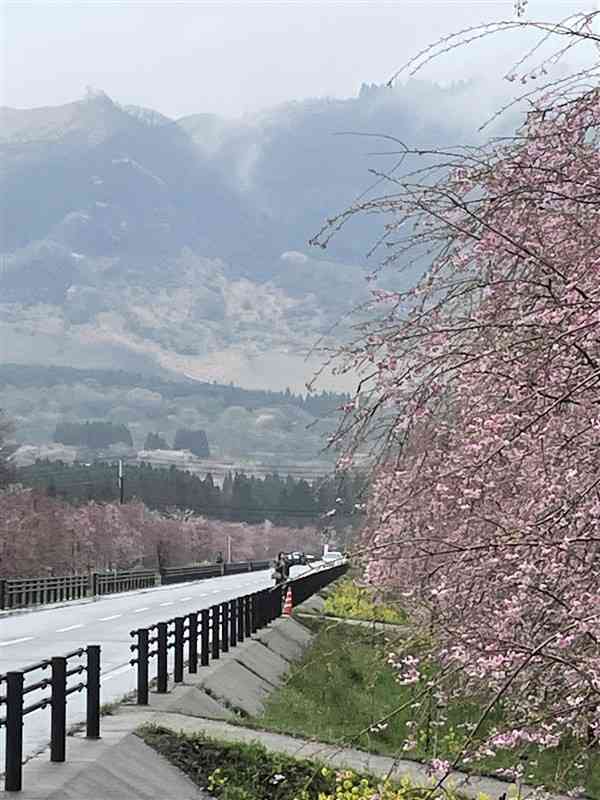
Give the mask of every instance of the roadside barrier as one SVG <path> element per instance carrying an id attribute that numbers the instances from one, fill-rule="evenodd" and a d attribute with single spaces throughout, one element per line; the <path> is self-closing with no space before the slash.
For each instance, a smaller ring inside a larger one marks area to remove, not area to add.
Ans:
<path id="1" fill-rule="evenodd" d="M 190 581 L 267 569 L 270 564 L 269 560 L 236 562 L 202 565 L 189 565 L 163 568 L 158 574 L 153 570 L 136 570 L 105 572 L 98 572 L 82 575 L 0 579 L 0 610 L 7 610 L 80 599 L 139 589 L 152 588 L 157 585 Z"/>
<path id="2" fill-rule="evenodd" d="M 129 571 L 97 572 L 85 575 L 57 576 L 38 578 L 8 578 L 0 580 L 0 610 L 14 609 L 80 599 L 113 593 L 153 587 L 158 583 L 157 576 L 153 570 L 133 570 Z"/>
<path id="3" fill-rule="evenodd" d="M 156 657 L 156 693 L 168 692 L 169 665 L 168 651 L 173 649 L 173 681 L 181 684 L 186 661 L 189 673 L 194 673 L 246 639 L 282 615 L 283 594 L 291 587 L 295 604 L 299 604 L 347 571 L 347 564 L 343 563 L 329 567 L 316 569 L 283 584 L 239 597 L 130 632 L 137 640 L 129 648 L 138 655 L 129 662 L 137 668 L 137 704 L 147 706 L 149 697 L 149 661 Z M 46 659 L 0 675 L 0 689 L 5 685 L 5 694 L 0 695 L 0 707 L 6 706 L 6 715 L 0 718 L 0 727 L 6 729 L 5 772 L 5 791 L 20 791 L 22 787 L 23 723 L 26 715 L 49 706 L 51 710 L 51 730 L 50 761 L 65 762 L 67 697 L 74 693 L 86 689 L 86 738 L 100 739 L 100 685 L 101 669 L 99 645 L 87 645 L 64 655 Z M 50 668 L 50 676 L 25 684 L 25 676 Z M 33 692 L 43 692 L 49 688 L 50 692 L 29 705 L 25 706 L 25 697 Z M 262 568 L 269 562 L 239 562 L 246 565 L 245 571 Z M 86 680 L 69 684 L 69 678 L 86 673 Z M 70 667 L 68 662 L 85 656 L 85 662 Z"/>
<path id="4" fill-rule="evenodd" d="M 37 662 L 19 670 L 0 675 L 0 684 L 6 684 L 6 694 L 0 697 L 0 705 L 6 705 L 6 715 L 0 718 L 0 727 L 6 728 L 5 773 L 5 791 L 20 791 L 22 787 L 23 728 L 23 716 L 48 706 L 51 706 L 51 745 L 50 760 L 54 762 L 64 762 L 66 745 L 66 713 L 67 697 L 86 688 L 86 737 L 92 739 L 100 738 L 100 645 L 89 645 L 66 654 Z M 45 690 L 49 687 L 51 693 L 28 706 L 24 705 L 25 696 L 32 692 Z M 50 677 L 45 677 L 33 683 L 25 685 L 25 676 L 50 667 Z M 69 687 L 68 680 L 72 675 L 79 675 L 87 673 L 85 682 L 80 681 Z M 69 668 L 69 660 L 81 657 L 86 654 L 86 663 Z"/>
<path id="5" fill-rule="evenodd" d="M 283 600 L 291 588 L 295 605 L 300 603 L 342 575 L 348 569 L 345 563 L 328 568 L 315 570 L 277 586 L 246 595 L 181 616 L 158 622 L 151 626 L 130 631 L 130 636 L 136 640 L 129 648 L 138 655 L 130 660 L 130 664 L 137 667 L 137 705 L 148 705 L 150 679 L 149 674 L 150 660 L 156 657 L 156 692 L 160 694 L 168 692 L 168 651 L 173 649 L 173 682 L 178 683 L 183 681 L 184 664 L 187 660 L 189 673 L 196 673 L 198 666 L 209 666 L 209 659 L 216 660 L 224 653 L 283 614 Z"/>

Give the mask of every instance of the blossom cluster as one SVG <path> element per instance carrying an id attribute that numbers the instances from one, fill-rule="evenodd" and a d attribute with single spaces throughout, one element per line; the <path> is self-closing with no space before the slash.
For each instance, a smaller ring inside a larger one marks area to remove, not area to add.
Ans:
<path id="1" fill-rule="evenodd" d="M 443 153 L 445 177 L 433 181 L 430 171 L 421 187 L 394 176 L 394 196 L 366 204 L 363 211 L 384 213 L 389 236 L 412 225 L 414 249 L 433 254 L 430 269 L 417 285 L 402 292 L 374 292 L 371 319 L 360 324 L 358 338 L 340 353 L 341 364 L 366 376 L 337 437 L 344 465 L 356 450 L 374 447 L 374 475 L 361 546 L 369 558 L 367 577 L 376 586 L 396 589 L 414 616 L 426 622 L 432 631 L 432 656 L 449 679 L 447 696 L 479 698 L 482 723 L 474 727 L 463 757 L 472 758 L 533 743 L 551 749 L 569 737 L 579 742 L 586 758 L 600 739 L 600 256 L 598 233 L 600 229 L 600 90 L 586 86 L 578 95 L 561 87 L 537 99 L 517 136 L 462 155 Z M 418 664 L 391 656 L 403 683 L 419 681 Z M 503 729 L 485 724 L 492 708 L 502 703 Z"/>

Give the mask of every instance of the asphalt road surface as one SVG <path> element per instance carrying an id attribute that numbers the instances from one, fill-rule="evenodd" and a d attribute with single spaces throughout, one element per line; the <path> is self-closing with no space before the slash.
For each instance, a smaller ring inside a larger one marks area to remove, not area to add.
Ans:
<path id="1" fill-rule="evenodd" d="M 74 602 L 62 607 L 45 608 L 0 618 L 0 673 L 18 669 L 40 660 L 65 654 L 87 644 L 99 644 L 101 648 L 101 704 L 120 700 L 135 688 L 136 669 L 130 665 L 130 631 L 197 610 L 272 586 L 271 569 L 262 571 L 213 578 L 102 597 L 92 602 Z M 24 756 L 31 755 L 44 749 L 49 743 L 50 715 L 49 707 L 32 712 L 24 717 Z M 67 728 L 85 720 L 85 691 L 72 693 L 67 700 Z M 0 772 L 4 771 L 5 745 L 5 729 L 1 728 L 0 744 Z M 27 706 L 50 694 L 47 688 L 43 693 L 33 692 L 25 697 Z M 295 577 L 320 565 L 292 567 L 291 576 Z M 37 681 L 51 674 L 49 669 L 31 674 L 29 682 Z M 68 686 L 76 684 L 86 676 L 70 675 Z M 151 659 L 149 676 L 154 677 L 157 659 Z M 69 668 L 80 662 L 69 660 Z M 1 716 L 5 715 L 5 706 L 0 706 Z M 6 687 L 4 683 L 0 688 L 3 695 Z"/>

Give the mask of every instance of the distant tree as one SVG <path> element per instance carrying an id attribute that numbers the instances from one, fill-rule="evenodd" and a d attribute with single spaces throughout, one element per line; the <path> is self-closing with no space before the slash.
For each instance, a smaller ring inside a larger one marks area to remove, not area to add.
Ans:
<path id="1" fill-rule="evenodd" d="M 144 450 L 166 450 L 170 449 L 168 444 L 164 438 L 160 434 L 156 433 L 149 432 L 145 440 L 144 446 Z"/>
<path id="2" fill-rule="evenodd" d="M 117 443 L 123 443 L 129 446 L 133 446 L 132 434 L 124 424 L 116 425 L 111 422 L 99 421 L 88 421 L 84 423 L 61 422 L 57 424 L 53 438 L 54 442 L 93 449 L 101 449 Z"/>
<path id="3" fill-rule="evenodd" d="M 202 458 L 210 456 L 209 446 L 207 436 L 204 430 L 177 429 L 174 442 L 173 449 L 178 450 L 189 450 L 195 455 Z"/>

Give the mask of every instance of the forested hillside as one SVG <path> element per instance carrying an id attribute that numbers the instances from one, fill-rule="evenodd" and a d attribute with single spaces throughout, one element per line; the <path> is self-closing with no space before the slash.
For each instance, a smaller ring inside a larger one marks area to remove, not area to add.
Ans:
<path id="1" fill-rule="evenodd" d="M 325 253 L 307 246 L 326 219 L 348 207 L 374 180 L 368 169 L 390 167 L 394 158 L 384 140 L 341 134 L 393 134 L 404 141 L 441 146 L 464 140 L 466 120 L 455 109 L 467 106 L 474 86 L 459 84 L 444 88 L 420 80 L 395 88 L 364 86 L 356 97 L 334 101 L 324 98 L 289 104 L 230 122 L 201 113 L 174 121 L 156 112 L 118 104 L 99 91 L 63 106 L 25 110 L 0 108 L 0 362 L 39 363 L 102 369 L 114 368 L 151 375 L 236 383 L 248 388 L 302 391 L 329 352 L 325 348 L 349 333 L 345 313 L 368 296 L 364 276 L 376 259 L 365 258 L 373 243 L 372 228 L 362 220 L 349 223 L 349 235 L 332 242 Z M 353 379 L 324 370 L 322 387 L 349 390 Z M 400 280 L 405 286 L 427 265 L 421 259 Z M 482 103 L 493 103 L 487 86 Z"/>

